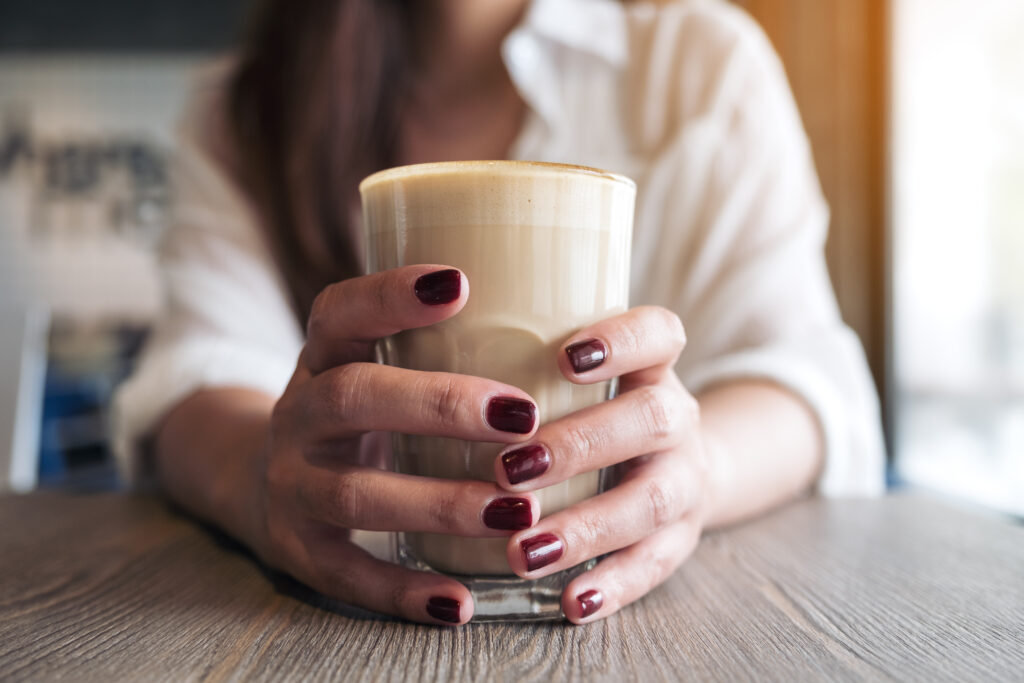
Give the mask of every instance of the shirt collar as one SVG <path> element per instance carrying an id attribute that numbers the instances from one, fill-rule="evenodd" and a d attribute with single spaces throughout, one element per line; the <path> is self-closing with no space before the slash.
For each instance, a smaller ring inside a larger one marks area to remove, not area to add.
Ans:
<path id="1" fill-rule="evenodd" d="M 615 0 L 532 0 L 519 30 L 534 32 L 538 36 L 552 42 L 599 58 L 616 67 L 622 66 L 627 58 L 627 39 L 623 4 Z"/>
<path id="2" fill-rule="evenodd" d="M 562 112 L 560 97 L 559 71 L 556 67 L 559 48 L 591 57 L 598 62 L 617 69 L 625 65 L 628 55 L 628 48 L 624 9 L 618 0 L 533 0 L 521 24 L 509 34 L 502 47 L 505 64 L 514 83 L 529 106 L 540 115 L 549 128 L 555 128 Z"/>

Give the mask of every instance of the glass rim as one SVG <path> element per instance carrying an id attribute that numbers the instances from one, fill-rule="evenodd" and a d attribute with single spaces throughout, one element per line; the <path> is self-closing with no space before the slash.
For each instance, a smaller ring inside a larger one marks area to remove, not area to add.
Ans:
<path id="1" fill-rule="evenodd" d="M 522 175 L 539 172 L 564 173 L 591 177 L 625 185 L 635 190 L 636 185 L 635 181 L 624 175 L 593 167 L 578 165 L 549 162 L 520 160 L 471 160 L 457 161 L 432 162 L 400 166 L 386 169 L 374 173 L 361 180 L 358 191 L 363 192 L 372 185 L 405 178 L 454 173 L 495 173 L 508 176 Z"/>

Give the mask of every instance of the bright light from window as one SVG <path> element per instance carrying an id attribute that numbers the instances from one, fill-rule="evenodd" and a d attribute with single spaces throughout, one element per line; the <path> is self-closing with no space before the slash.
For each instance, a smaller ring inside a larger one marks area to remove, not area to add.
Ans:
<path id="1" fill-rule="evenodd" d="M 893 260 L 897 471 L 906 480 L 1024 515 L 1024 1 L 1008 0 L 895 0 L 893 66 Z"/>

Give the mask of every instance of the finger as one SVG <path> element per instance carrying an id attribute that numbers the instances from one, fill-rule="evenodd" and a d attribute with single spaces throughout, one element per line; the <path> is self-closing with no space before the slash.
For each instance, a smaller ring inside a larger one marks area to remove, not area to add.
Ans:
<path id="1" fill-rule="evenodd" d="M 691 555 L 699 540 L 700 528 L 695 519 L 686 517 L 631 546 L 615 553 L 604 559 L 592 570 L 577 577 L 568 584 L 562 594 L 562 610 L 570 621 L 577 624 L 586 623 L 607 617 L 645 595 L 662 583 Z"/>
<path id="2" fill-rule="evenodd" d="M 517 442 L 533 433 L 537 425 L 537 406 L 530 396 L 518 388 L 483 378 L 448 373 L 415 371 L 370 363 L 349 363 L 321 373 L 303 385 L 302 390 L 278 404 L 276 416 L 297 425 L 307 440 L 340 439 L 375 430 L 493 442 Z"/>
<path id="3" fill-rule="evenodd" d="M 534 494 L 509 495 L 491 482 L 440 479 L 414 476 L 363 467 L 342 466 L 337 468 L 305 467 L 294 487 L 297 507 L 306 515 L 316 520 L 344 528 L 377 531 L 427 532 L 476 537 L 500 537 L 529 527 L 540 517 L 540 506 Z"/>
<path id="4" fill-rule="evenodd" d="M 469 291 L 468 281 L 460 271 L 440 265 L 415 265 L 380 272 L 339 282 L 328 286 L 314 300 L 307 325 L 307 343 L 302 357 L 313 374 L 347 362 L 372 360 L 374 341 L 403 330 L 431 325 L 454 315 L 465 305 Z"/>
<path id="5" fill-rule="evenodd" d="M 556 421 L 543 425 L 529 442 L 508 447 L 495 458 L 495 480 L 504 488 L 514 491 L 536 490 L 565 480 L 577 474 L 610 466 L 646 453 L 663 451 L 679 445 L 693 430 L 698 421 L 699 409 L 695 399 L 673 381 L 649 385 L 625 393 L 612 400 L 576 412 Z"/>
<path id="6" fill-rule="evenodd" d="M 450 625 L 464 624 L 471 619 L 474 611 L 473 599 L 465 585 L 439 574 L 414 571 L 389 562 L 379 560 L 347 540 L 347 536 L 337 530 L 321 525 L 313 525 L 303 533 L 304 557 L 294 562 L 296 566 L 292 572 L 295 577 L 321 593 L 355 606 L 417 622 Z"/>
<path id="7" fill-rule="evenodd" d="M 690 462 L 676 454 L 657 454 L 630 471 L 625 481 L 613 489 L 544 518 L 528 530 L 516 533 L 509 541 L 507 553 L 510 566 L 515 573 L 526 578 L 538 578 L 568 568 L 595 557 L 636 543 L 662 528 L 677 521 L 699 502 L 698 479 L 690 469 Z"/>
<path id="8" fill-rule="evenodd" d="M 637 374 L 633 381 L 637 384 L 657 380 L 658 374 L 674 365 L 687 341 L 679 316 L 667 309 L 656 306 L 640 306 L 614 317 L 596 323 L 581 330 L 566 341 L 558 358 L 560 370 L 567 379 L 577 384 L 590 384 L 625 375 Z"/>

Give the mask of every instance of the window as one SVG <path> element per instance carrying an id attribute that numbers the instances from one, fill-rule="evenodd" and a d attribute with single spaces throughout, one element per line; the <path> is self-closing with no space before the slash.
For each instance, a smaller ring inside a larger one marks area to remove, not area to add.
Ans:
<path id="1" fill-rule="evenodd" d="M 892 238 L 896 471 L 905 480 L 1024 515 L 1024 4 L 1017 0 L 895 0 L 893 7 Z"/>

